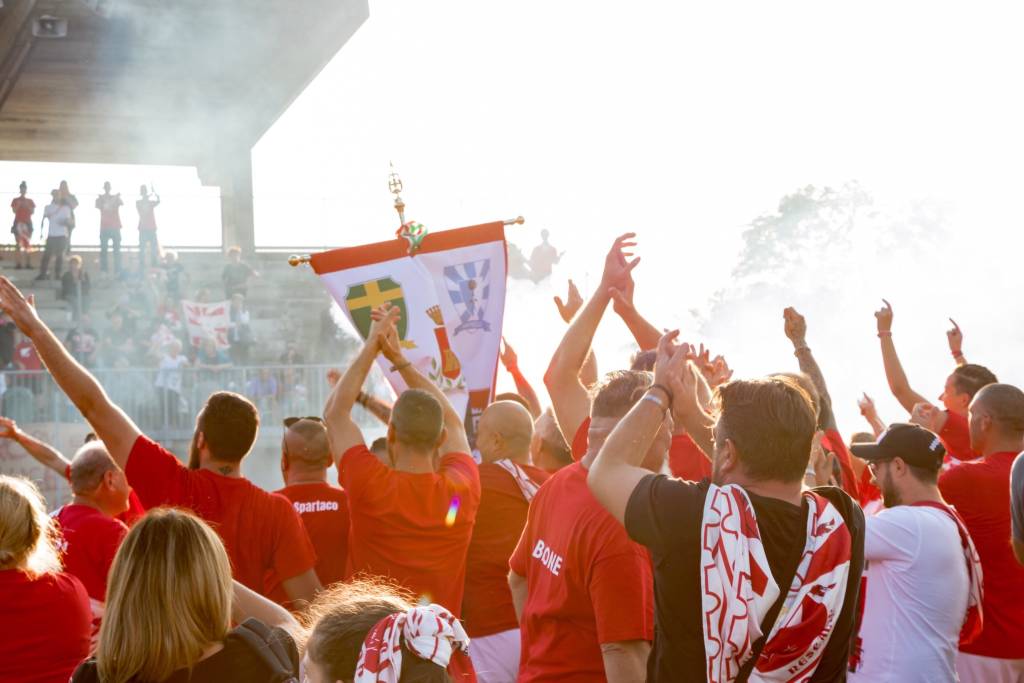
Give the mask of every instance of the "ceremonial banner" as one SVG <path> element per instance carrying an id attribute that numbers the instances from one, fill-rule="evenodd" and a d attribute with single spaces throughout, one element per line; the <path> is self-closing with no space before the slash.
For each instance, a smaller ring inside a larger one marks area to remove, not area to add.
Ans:
<path id="1" fill-rule="evenodd" d="M 214 339 L 218 348 L 225 349 L 229 347 L 228 336 L 230 321 L 230 301 L 224 301 L 213 303 L 201 303 L 186 301 L 182 301 L 182 305 L 191 345 L 197 348 L 203 339 L 208 337 Z"/>
<path id="2" fill-rule="evenodd" d="M 402 310 L 398 330 L 406 357 L 445 393 L 456 410 L 465 417 L 467 432 L 473 445 L 479 417 L 493 397 L 505 302 L 506 278 L 506 249 L 503 223 L 498 222 L 425 235 L 415 256 L 408 255 L 408 241 L 401 239 L 329 251 L 311 256 L 311 265 L 364 340 L 371 326 L 371 310 L 387 301 Z M 405 383 L 382 356 L 377 361 L 397 394 L 405 390 Z"/>

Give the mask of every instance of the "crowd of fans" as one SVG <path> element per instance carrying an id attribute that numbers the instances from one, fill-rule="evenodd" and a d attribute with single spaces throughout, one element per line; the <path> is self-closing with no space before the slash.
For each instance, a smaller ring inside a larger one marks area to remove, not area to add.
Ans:
<path id="1" fill-rule="evenodd" d="M 283 489 L 267 493 L 240 475 L 258 432 L 263 406 L 234 392 L 215 391 L 197 413 L 187 465 L 147 436 L 43 322 L 16 286 L 0 277 L 0 304 L 96 434 L 69 460 L 6 420 L 0 433 L 69 479 L 75 498 L 51 519 L 32 481 L 0 476 L 1 661 L 13 681 L 55 681 L 316 681 L 921 681 L 1011 682 L 1024 680 L 1024 423 L 1024 392 L 964 358 L 959 327 L 948 334 L 954 363 L 937 406 L 911 388 L 894 346 L 893 309 L 887 302 L 875 315 L 885 375 L 908 416 L 887 426 L 864 396 L 861 408 L 873 432 L 842 439 L 822 370 L 807 344 L 808 324 L 796 310 L 784 309 L 779 330 L 792 342 L 798 367 L 760 378 L 737 379 L 725 360 L 653 326 L 633 305 L 632 233 L 611 246 L 597 290 L 585 301 L 574 286 L 557 307 L 568 325 L 543 378 L 552 405 L 544 407 L 507 343 L 500 356 L 518 391 L 497 397 L 472 426 L 405 357 L 398 339 L 399 309 L 376 308 L 366 340 L 346 370 L 327 373 L 331 391 L 321 415 L 285 419 L 280 458 Z M 591 345 L 610 306 L 628 325 L 640 348 L 630 367 L 598 375 Z M 381 354 L 409 386 L 391 406 L 363 391 L 370 368 Z M 387 436 L 367 446 L 354 415 L 364 408 L 387 424 Z"/>
<path id="2" fill-rule="evenodd" d="M 296 402 L 295 395 L 306 391 L 307 379 L 287 368 L 258 372 L 234 371 L 257 361 L 265 365 L 294 366 L 304 363 L 295 341 L 288 341 L 282 354 L 261 349 L 248 305 L 249 283 L 261 273 L 243 260 L 240 248 L 228 248 L 221 274 L 222 290 L 192 286 L 193 278 L 174 250 L 161 248 L 156 237 L 155 211 L 160 198 L 143 187 L 137 205 L 140 217 L 140 249 L 137 269 L 126 267 L 121 250 L 120 194 L 112 194 L 109 181 L 95 201 L 101 217 L 101 245 L 98 282 L 80 254 L 71 254 L 68 246 L 78 200 L 63 181 L 41 222 L 49 225 L 48 239 L 59 287 L 37 291 L 36 298 L 53 297 L 65 303 L 69 326 L 62 341 L 78 362 L 100 372 L 109 391 L 131 413 L 151 427 L 179 426 L 193 407 L 185 396 L 194 392 L 209 394 L 211 384 L 243 393 L 270 411 L 282 411 Z M 49 408 L 43 396 L 42 364 L 32 345 L 8 318 L 0 315 L 0 397 L 13 387 L 15 391 L 2 401 L 3 412 L 31 419 L 32 393 L 41 412 Z M 226 333 L 198 338 L 188 332 L 182 305 L 184 298 L 199 303 L 230 302 Z M 13 200 L 16 269 L 31 268 L 34 202 L 26 196 L 27 186 L 22 182 L 20 195 Z M 97 310 L 94 299 L 96 285 L 108 287 L 117 293 L 114 304 Z M 38 280 L 47 280 L 49 258 L 44 256 Z M 132 371 L 149 370 L 147 379 Z M 54 247 L 53 239 L 65 240 Z"/>

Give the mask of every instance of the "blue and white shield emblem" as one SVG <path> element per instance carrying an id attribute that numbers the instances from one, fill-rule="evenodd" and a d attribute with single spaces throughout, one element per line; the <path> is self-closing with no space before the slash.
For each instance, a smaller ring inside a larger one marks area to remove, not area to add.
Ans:
<path id="1" fill-rule="evenodd" d="M 443 267 L 450 298 L 460 318 L 460 323 L 455 329 L 453 335 L 457 335 L 466 330 L 477 330 L 490 331 L 490 325 L 484 318 L 489 297 L 490 259 Z"/>

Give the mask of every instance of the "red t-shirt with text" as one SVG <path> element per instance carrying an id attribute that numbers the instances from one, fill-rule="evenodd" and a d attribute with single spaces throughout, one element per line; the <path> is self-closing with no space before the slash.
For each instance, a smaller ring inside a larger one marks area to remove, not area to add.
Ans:
<path id="1" fill-rule="evenodd" d="M 54 515 L 61 528 L 62 540 L 61 545 L 65 571 L 81 581 L 90 597 L 100 602 L 106 602 L 107 578 L 115 555 L 128 530 L 123 522 L 87 505 L 67 504 Z"/>
<path id="2" fill-rule="evenodd" d="M 283 579 L 293 578 L 313 568 L 316 562 L 316 555 L 301 519 L 287 498 L 263 490 L 244 478 L 224 476 L 205 469 L 192 470 L 185 467 L 175 456 L 145 436 L 140 436 L 133 447 L 125 470 L 129 482 L 147 509 L 159 506 L 176 506 L 190 509 L 213 526 L 223 540 L 236 579 L 254 591 L 267 595 L 266 574 L 270 569 Z"/>
<path id="3" fill-rule="evenodd" d="M 1003 659 L 1024 659 L 1024 568 L 1016 562 L 1011 545 L 1010 492 L 1010 471 L 1017 452 L 1004 452 L 986 456 L 981 460 L 962 463 L 940 475 L 939 488 L 945 501 L 957 509 L 971 536 L 981 560 L 983 580 L 983 630 L 976 640 L 960 649 L 968 654 Z"/>
<path id="4" fill-rule="evenodd" d="M 290 500 L 301 518 L 317 555 L 316 572 L 321 584 L 325 587 L 344 579 L 349 531 L 349 512 L 347 496 L 344 490 L 324 482 L 312 482 L 288 486 L 275 492 Z M 268 581 L 271 598 L 280 603 L 288 601 L 288 597 L 276 576 L 272 571 Z"/>
<path id="5" fill-rule="evenodd" d="M 392 578 L 416 594 L 443 606 L 458 617 L 460 611 L 466 568 L 466 556 L 481 497 L 480 480 L 476 465 L 471 456 L 461 453 L 451 453 L 441 456 L 437 472 L 413 473 L 394 470 L 384 465 L 363 445 L 352 447 L 341 456 L 338 479 L 348 495 L 350 510 L 350 527 L 347 576 L 363 572 Z"/>
<path id="6" fill-rule="evenodd" d="M 615 520 L 593 496 L 586 483 L 587 470 L 578 462 L 559 470 L 543 485 L 531 504 L 526 526 L 509 564 L 512 571 L 527 579 L 528 595 L 521 621 L 522 644 L 519 681 L 605 681 L 601 644 L 634 640 L 653 640 L 654 627 L 654 600 L 651 561 L 646 549 L 629 539 L 623 526 Z"/>
<path id="7" fill-rule="evenodd" d="M 526 522 L 529 504 L 512 474 L 497 464 L 487 463 L 479 466 L 482 496 L 467 556 L 465 590 L 462 605 L 462 620 L 471 638 L 482 637 L 518 628 L 519 624 L 516 617 L 508 581 L 508 561 L 516 547 Z M 550 475 L 543 470 L 529 465 L 519 465 L 535 484 L 542 485 Z"/>
<path id="8" fill-rule="evenodd" d="M 63 573 L 47 574 L 33 579 L 19 569 L 0 570 L 0 676 L 0 680 L 22 683 L 51 683 L 68 681 L 73 671 L 89 654 L 92 620 L 89 598 L 81 582 L 72 575 Z"/>

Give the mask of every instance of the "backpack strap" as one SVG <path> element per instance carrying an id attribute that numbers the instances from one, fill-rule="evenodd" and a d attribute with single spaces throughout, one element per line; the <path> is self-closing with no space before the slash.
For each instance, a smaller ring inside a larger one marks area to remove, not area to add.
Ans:
<path id="1" fill-rule="evenodd" d="M 267 625 L 256 619 L 249 618 L 233 631 L 260 659 L 273 674 L 272 680 L 288 683 L 298 683 L 297 672 L 297 663 L 292 655 L 295 650 L 294 643 L 289 643 Z"/>

